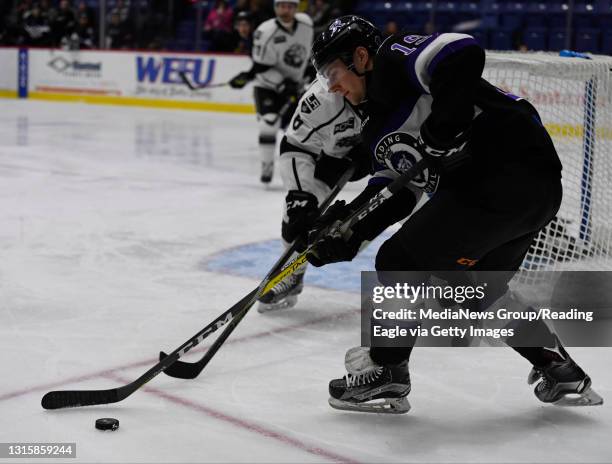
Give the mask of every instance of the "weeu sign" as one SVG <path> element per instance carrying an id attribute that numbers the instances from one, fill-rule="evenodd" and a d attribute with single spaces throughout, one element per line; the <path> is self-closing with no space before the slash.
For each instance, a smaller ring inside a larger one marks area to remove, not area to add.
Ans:
<path id="1" fill-rule="evenodd" d="M 135 55 L 133 64 L 135 73 L 134 95 L 140 97 L 167 98 L 204 101 L 210 101 L 250 103 L 250 92 L 237 92 L 231 89 L 205 89 L 195 92 L 186 87 L 179 74 L 184 72 L 195 85 L 202 86 L 209 84 L 226 82 L 240 70 L 250 68 L 250 62 L 248 57 L 239 56 L 217 55 L 171 54 L 148 53 Z"/>
<path id="2" fill-rule="evenodd" d="M 25 50 L 28 66 L 24 79 L 28 97 L 33 98 L 109 104 L 136 105 L 223 111 L 253 112 L 252 93 L 250 89 L 236 90 L 226 87 L 192 91 L 182 81 L 179 73 L 184 71 L 195 84 L 200 85 L 228 82 L 235 74 L 252 66 L 249 56 L 216 54 L 114 51 L 69 51 L 45 49 Z M 16 49 L 12 52 L 17 55 Z"/>
<path id="3" fill-rule="evenodd" d="M 160 82 L 163 84 L 183 84 L 178 73 L 183 72 L 187 74 L 191 81 L 199 85 L 208 85 L 213 81 L 216 62 L 215 58 L 203 59 L 205 58 L 190 58 L 174 57 L 136 56 L 136 63 L 137 81 L 140 83 L 147 82 L 151 83 Z"/>

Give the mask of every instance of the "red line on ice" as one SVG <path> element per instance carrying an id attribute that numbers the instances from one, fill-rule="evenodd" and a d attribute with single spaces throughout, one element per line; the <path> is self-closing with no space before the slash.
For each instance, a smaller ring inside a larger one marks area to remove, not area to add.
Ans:
<path id="1" fill-rule="evenodd" d="M 29 387 L 24 388 L 11 392 L 0 394 L 0 401 L 4 401 L 31 393 L 42 391 L 47 391 L 54 388 L 62 387 L 67 385 L 97 378 L 105 377 L 118 371 L 139 367 L 152 365 L 158 362 L 158 358 L 150 358 L 145 360 L 139 361 L 92 373 L 73 377 L 52 383 Z M 229 339 L 224 343 L 229 344 L 241 343 L 265 337 L 266 336 L 299 330 L 306 327 L 356 314 L 360 310 L 350 310 L 300 323 L 259 332 L 249 335 Z M 211 345 L 206 345 L 190 351 L 190 353 L 202 352 L 208 349 Z"/>
<path id="2" fill-rule="evenodd" d="M 359 463 L 353 459 L 343 456 L 317 446 L 310 445 L 283 433 L 268 428 L 256 423 L 230 415 L 209 407 L 181 397 L 173 395 L 152 387 L 146 386 L 142 389 L 148 393 L 195 411 L 200 412 L 208 416 L 231 424 L 242 429 L 282 442 L 284 444 L 333 461 L 341 463 Z M 104 376 L 122 382 L 126 383 L 128 381 L 111 373 Z"/>

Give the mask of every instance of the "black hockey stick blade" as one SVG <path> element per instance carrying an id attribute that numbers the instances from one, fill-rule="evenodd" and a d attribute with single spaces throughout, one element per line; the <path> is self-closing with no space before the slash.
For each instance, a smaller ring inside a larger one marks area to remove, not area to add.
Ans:
<path id="1" fill-rule="evenodd" d="M 186 379 L 195 379 L 208 362 L 203 362 L 207 356 L 204 356 L 203 358 L 196 362 L 191 363 L 178 360 L 163 371 L 165 374 L 171 377 Z M 234 315 L 230 323 L 232 325 L 245 305 L 249 304 L 249 307 L 255 303 L 259 287 L 252 291 L 232 307 L 229 311 Z M 159 356 L 159 360 L 163 361 L 168 355 L 162 351 Z M 219 336 L 222 337 L 225 331 Z"/>
<path id="2" fill-rule="evenodd" d="M 121 401 L 126 398 L 156 376 L 175 361 L 182 355 L 179 350 L 190 350 L 189 344 L 194 342 L 195 336 L 184 344 L 161 362 L 155 365 L 140 377 L 134 381 L 121 387 L 104 390 L 76 390 L 52 391 L 45 394 L 41 400 L 41 404 L 44 409 L 57 409 L 115 403 Z M 199 336 L 204 332 L 202 331 L 196 335 Z"/>
<path id="3" fill-rule="evenodd" d="M 201 372 L 206 366 L 210 360 L 229 336 L 233 330 L 229 330 L 231 327 L 236 325 L 246 315 L 247 309 L 233 319 L 231 324 L 224 330 L 214 344 L 209 348 L 201 359 L 192 363 L 188 362 L 178 361 L 171 365 L 171 367 L 165 370 L 164 373 L 171 377 L 188 380 L 197 378 Z M 161 351 L 159 357 L 160 361 L 168 356 L 165 352 Z M 254 303 L 252 303 L 248 307 L 250 310 Z"/>
<path id="4" fill-rule="evenodd" d="M 120 396 L 121 388 L 112 388 L 114 389 L 103 390 L 81 391 L 55 391 L 49 392 L 43 396 L 41 404 L 44 409 L 58 409 L 68 407 L 75 407 L 91 405 L 116 403 L 122 400 Z"/>

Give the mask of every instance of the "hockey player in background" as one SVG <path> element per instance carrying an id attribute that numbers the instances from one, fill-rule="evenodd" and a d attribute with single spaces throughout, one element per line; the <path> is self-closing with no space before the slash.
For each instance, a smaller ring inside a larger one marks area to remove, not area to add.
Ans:
<path id="1" fill-rule="evenodd" d="M 318 207 L 327 196 L 351 163 L 355 162 L 356 170 L 351 181 L 359 179 L 368 174 L 371 166 L 369 155 L 360 142 L 360 136 L 363 116 L 361 111 L 340 95 L 328 92 L 327 87 L 315 80 L 300 100 L 280 146 L 280 171 L 284 186 L 288 191 L 286 196 L 281 229 L 283 245 L 287 248 L 296 240 L 303 245 L 298 247 L 299 252 L 303 251 L 306 245 L 308 232 L 318 217 Z M 297 303 L 297 295 L 303 290 L 303 280 L 306 266 L 304 266 L 263 295 L 258 307 L 259 312 L 291 307 Z"/>
<path id="2" fill-rule="evenodd" d="M 338 201 L 315 223 L 315 230 L 323 230 L 349 214 L 422 158 L 428 159 L 428 167 L 411 185 L 393 196 L 346 233 L 329 233 L 314 244 L 307 258 L 315 266 L 353 259 L 364 242 L 370 241 L 390 225 L 409 215 L 417 203 L 414 187 L 431 195 L 430 200 L 407 220 L 400 229 L 380 247 L 376 259 L 376 271 L 424 271 L 427 277 L 439 271 L 474 270 L 517 271 L 536 234 L 555 216 L 562 199 L 560 160 L 536 110 L 525 100 L 497 89 L 481 77 L 486 54 L 473 38 L 465 34 L 391 35 L 381 44 L 380 32 L 370 23 L 356 16 L 346 16 L 332 22 L 313 44 L 313 62 L 330 91 L 346 97 L 353 105 L 366 104 L 369 119 L 362 130 L 363 141 L 372 154 L 376 171 L 365 190 L 348 205 Z M 411 388 L 408 366 L 412 346 L 400 348 L 353 347 L 346 355 L 347 376 L 330 381 L 330 405 L 336 408 L 372 412 L 408 412 L 407 396 Z M 540 401 L 564 404 L 600 404 L 603 400 L 590 388 L 591 380 L 565 351 L 557 336 L 542 322 L 535 327 L 539 348 L 510 339 L 505 341 L 533 365 L 528 382 L 537 384 L 534 391 Z M 487 291 L 488 303 L 525 308 L 504 285 L 496 293 Z"/>
<path id="3" fill-rule="evenodd" d="M 274 159 L 277 130 L 284 128 L 291 117 L 304 82 L 304 76 L 309 63 L 313 34 L 312 22 L 309 16 L 303 13 L 297 13 L 298 0 L 274 0 L 276 17 L 263 22 L 254 32 L 252 55 L 253 64 L 250 70 L 240 73 L 230 80 L 230 87 L 239 89 L 254 79 L 254 97 L 259 127 L 259 144 L 261 156 L 261 182 L 267 184 L 271 182 L 274 170 Z"/>

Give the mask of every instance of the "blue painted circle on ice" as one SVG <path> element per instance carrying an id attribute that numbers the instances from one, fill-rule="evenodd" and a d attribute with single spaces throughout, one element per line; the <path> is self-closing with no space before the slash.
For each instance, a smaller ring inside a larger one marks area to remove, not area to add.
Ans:
<path id="1" fill-rule="evenodd" d="M 209 271 L 262 279 L 281 254 L 283 250 L 280 240 L 270 240 L 262 242 L 250 243 L 221 252 L 206 262 L 204 267 Z M 304 280 L 308 284 L 328 289 L 360 292 L 360 271 L 374 270 L 375 257 L 379 247 L 391 235 L 383 234 L 374 241 L 351 262 L 336 263 L 319 268 L 310 265 Z"/>

